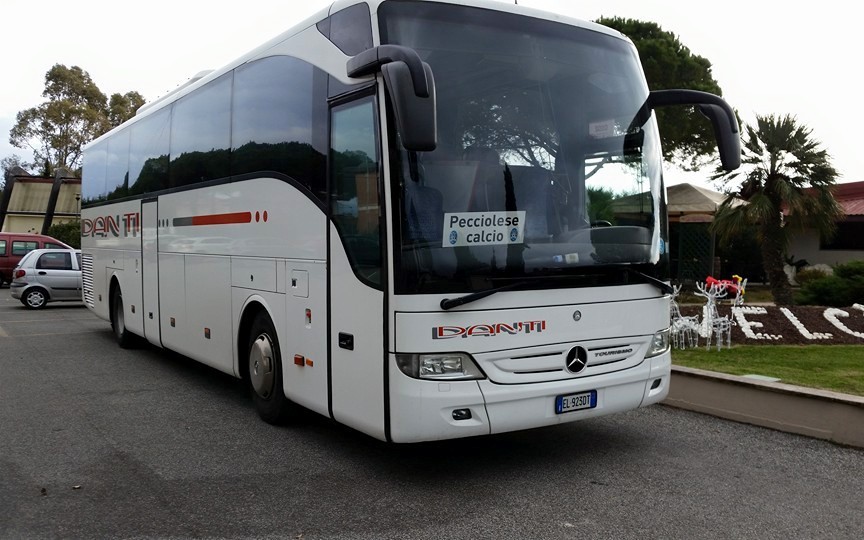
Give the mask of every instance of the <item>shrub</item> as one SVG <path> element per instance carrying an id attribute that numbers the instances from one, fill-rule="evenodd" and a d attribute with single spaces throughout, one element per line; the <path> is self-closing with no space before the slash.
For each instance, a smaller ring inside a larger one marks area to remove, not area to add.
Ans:
<path id="1" fill-rule="evenodd" d="M 834 270 L 836 276 L 846 279 L 864 278 L 864 261 L 853 261 L 848 263 L 837 265 Z"/>
<path id="2" fill-rule="evenodd" d="M 827 277 L 829 274 L 823 270 L 817 268 L 807 267 L 795 273 L 795 279 L 799 285 L 803 286 L 807 284 L 807 283 L 816 279 Z"/>
<path id="3" fill-rule="evenodd" d="M 864 303 L 864 261 L 855 261 L 834 267 L 834 275 L 815 278 L 810 280 L 803 284 L 795 299 L 797 304 L 810 305 L 822 305 L 836 307 L 846 307 L 856 303 Z"/>
<path id="4" fill-rule="evenodd" d="M 61 241 L 73 248 L 80 249 L 81 243 L 81 221 L 76 219 L 77 220 L 54 224 L 50 226 L 47 232 L 48 235 Z"/>

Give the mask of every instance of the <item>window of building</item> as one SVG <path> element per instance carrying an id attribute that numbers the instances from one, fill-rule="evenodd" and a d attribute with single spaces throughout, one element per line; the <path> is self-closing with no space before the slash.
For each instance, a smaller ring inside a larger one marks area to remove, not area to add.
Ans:
<path id="1" fill-rule="evenodd" d="M 864 250 L 864 220 L 860 221 L 845 221 L 838 223 L 836 234 L 830 238 L 822 238 L 820 244 L 820 250 Z"/>

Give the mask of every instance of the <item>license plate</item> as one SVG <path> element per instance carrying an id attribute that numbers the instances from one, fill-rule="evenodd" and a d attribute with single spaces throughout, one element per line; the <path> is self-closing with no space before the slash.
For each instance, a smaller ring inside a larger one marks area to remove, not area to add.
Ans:
<path id="1" fill-rule="evenodd" d="M 597 406 L 597 390 L 590 391 L 576 394 L 557 396 L 555 402 L 555 410 L 556 414 L 560 414 L 573 411 L 594 408 Z"/>

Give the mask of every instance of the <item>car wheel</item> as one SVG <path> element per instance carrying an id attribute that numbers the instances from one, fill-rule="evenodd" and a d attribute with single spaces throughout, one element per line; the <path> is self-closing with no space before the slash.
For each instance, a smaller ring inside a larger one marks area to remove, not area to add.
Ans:
<path id="1" fill-rule="evenodd" d="M 111 325 L 114 332 L 115 338 L 118 344 L 122 348 L 132 348 L 135 344 L 135 336 L 125 327 L 125 316 L 122 293 L 119 285 L 114 291 L 111 298 Z"/>
<path id="2" fill-rule="evenodd" d="M 296 406 L 285 397 L 282 381 L 282 373 L 281 352 L 273 323 L 267 313 L 262 311 L 255 316 L 248 335 L 247 350 L 248 375 L 247 380 L 258 414 L 265 422 L 276 425 L 285 423 L 294 415 Z"/>
<path id="3" fill-rule="evenodd" d="M 45 307 L 48 301 L 48 297 L 46 291 L 40 288 L 32 288 L 27 291 L 21 299 L 22 304 L 29 309 L 41 309 Z"/>

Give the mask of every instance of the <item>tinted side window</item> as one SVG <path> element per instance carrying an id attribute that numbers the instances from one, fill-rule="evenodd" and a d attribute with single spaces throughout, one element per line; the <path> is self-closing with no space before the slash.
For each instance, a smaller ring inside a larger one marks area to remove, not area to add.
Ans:
<path id="1" fill-rule="evenodd" d="M 106 179 L 107 141 L 103 141 L 88 148 L 85 152 L 83 157 L 82 172 L 82 204 L 98 202 L 105 200 L 106 190 Z"/>
<path id="2" fill-rule="evenodd" d="M 40 257 L 36 264 L 36 269 L 63 270 L 73 270 L 70 252 L 57 252 L 55 253 L 46 253 L 40 256 Z"/>
<path id="3" fill-rule="evenodd" d="M 229 176 L 231 124 L 231 74 L 227 74 L 175 102 L 171 130 L 169 186 L 176 187 Z"/>
<path id="4" fill-rule="evenodd" d="M 279 56 L 263 59 L 235 70 L 232 129 L 232 153 L 231 174 L 236 175 L 267 170 L 283 173 L 298 181 L 322 199 L 325 191 L 326 156 L 315 149 L 313 140 L 314 70 L 312 65 L 295 58 Z"/>
<path id="5" fill-rule="evenodd" d="M 128 195 L 128 170 L 129 158 L 130 130 L 126 129 L 108 139 L 106 171 L 105 191 L 107 199 L 115 199 L 124 197 Z"/>
<path id="6" fill-rule="evenodd" d="M 7 244 L 6 240 L 0 240 L 0 256 L 6 256 L 6 250 Z"/>
<path id="7" fill-rule="evenodd" d="M 373 97 L 367 97 L 333 109 L 331 125 L 331 211 L 332 219 L 339 232 L 356 275 L 368 284 L 378 287 L 381 283 L 381 250 L 379 220 L 382 213 L 378 177 L 378 148 Z"/>
<path id="8" fill-rule="evenodd" d="M 37 248 L 38 246 L 36 241 L 16 241 L 12 240 L 12 255 L 23 255 Z"/>
<path id="9" fill-rule="evenodd" d="M 66 248 L 66 246 L 51 242 L 44 242 L 44 246 L 45 248 L 54 249 L 61 249 Z"/>
<path id="10" fill-rule="evenodd" d="M 130 194 L 139 194 L 156 191 L 167 188 L 168 184 L 168 160 L 171 111 L 168 107 L 143 119 L 132 127 L 130 147 L 129 172 L 129 178 Z"/>
<path id="11" fill-rule="evenodd" d="M 370 13 L 367 4 L 361 3 L 347 8 L 334 14 L 330 17 L 329 38 L 334 44 L 348 56 L 353 56 L 372 47 L 372 34 Z"/>

